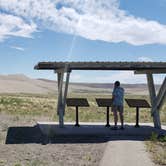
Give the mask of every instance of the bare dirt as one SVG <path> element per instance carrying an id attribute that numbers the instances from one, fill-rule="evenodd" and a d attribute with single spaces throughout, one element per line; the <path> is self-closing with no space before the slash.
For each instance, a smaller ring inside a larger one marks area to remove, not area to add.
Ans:
<path id="1" fill-rule="evenodd" d="M 99 165 L 99 163 L 103 155 L 107 142 L 107 141 L 101 138 L 75 137 L 76 138 L 70 137 L 62 137 L 46 139 L 40 132 L 36 126 L 35 127 L 36 121 L 40 118 L 32 117 L 23 117 L 6 115 L 1 113 L 0 116 L 0 166 L 60 166 L 95 166 Z M 43 119 L 47 120 L 47 118 L 40 117 L 43 121 Z"/>

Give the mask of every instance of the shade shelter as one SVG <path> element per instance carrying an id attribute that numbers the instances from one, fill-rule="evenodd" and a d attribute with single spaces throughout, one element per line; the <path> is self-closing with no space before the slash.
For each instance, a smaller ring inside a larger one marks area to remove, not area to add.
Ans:
<path id="1" fill-rule="evenodd" d="M 159 74 L 166 73 L 166 62 L 39 62 L 35 67 L 35 69 L 40 70 L 53 70 L 56 74 L 57 72 L 58 84 L 58 97 L 57 112 L 59 116 L 59 123 L 60 127 L 64 127 L 64 121 L 63 119 L 65 110 L 66 100 L 68 88 L 70 74 L 72 70 L 121 70 L 134 71 L 135 74 L 146 74 L 151 104 L 151 114 L 153 117 L 154 127 L 157 128 L 161 128 L 160 116 L 159 112 L 163 104 L 166 97 L 166 76 L 159 90 L 158 94 L 156 94 L 156 92 L 153 78 L 153 74 Z M 64 75 L 66 72 L 66 77 L 64 80 Z"/>

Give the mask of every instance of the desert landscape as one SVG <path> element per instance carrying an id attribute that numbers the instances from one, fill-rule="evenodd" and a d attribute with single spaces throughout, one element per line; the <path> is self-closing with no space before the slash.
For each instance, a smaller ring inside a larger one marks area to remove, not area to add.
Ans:
<path id="1" fill-rule="evenodd" d="M 0 126 L 0 166 L 126 166 L 166 166 L 166 55 L 166 0 L 81 0 L 0 0 Z"/>
<path id="2" fill-rule="evenodd" d="M 58 117 L 56 112 L 57 100 L 57 85 L 56 81 L 41 79 L 33 79 L 23 75 L 6 75 L 0 76 L 0 90 L 1 92 L 0 99 L 0 165 L 3 166 L 9 165 L 10 166 L 41 166 L 48 165 L 52 166 L 71 165 L 78 166 L 76 165 L 84 166 L 82 165 L 96 166 L 98 165 L 104 153 L 107 144 L 108 138 L 99 136 L 93 137 L 57 137 L 51 142 L 45 143 L 45 139 L 38 129 L 35 126 L 37 121 L 58 121 Z M 90 107 L 80 109 L 80 122 L 105 122 L 105 118 L 106 114 L 105 110 L 100 108 L 96 105 L 95 98 L 100 97 L 106 98 L 111 96 L 113 84 L 103 84 L 71 83 L 69 86 L 69 90 L 68 97 L 83 97 L 87 98 L 90 104 Z M 155 149 L 159 147 L 158 154 L 158 158 L 155 160 L 157 164 L 166 164 L 165 151 L 165 147 L 166 145 L 163 138 L 160 142 L 154 134 L 148 141 L 147 139 L 147 150 L 151 152 L 153 159 L 153 154 L 156 154 Z M 127 98 L 143 98 L 149 101 L 147 87 L 145 84 L 139 85 L 132 85 L 122 85 L 125 89 Z M 124 114 L 125 118 L 125 123 L 130 122 L 135 122 L 135 109 L 129 108 L 125 102 L 125 110 Z M 65 122 L 75 122 L 75 108 L 67 107 L 65 114 Z M 142 109 L 140 113 L 140 122 L 152 122 L 152 120 L 149 109 Z M 161 114 L 161 118 L 162 124 L 166 124 L 166 105 L 164 105 Z M 113 122 L 113 116 L 110 112 L 110 121 Z"/>
<path id="3" fill-rule="evenodd" d="M 44 94 L 48 95 L 49 94 L 53 95 L 57 94 L 57 82 L 53 80 L 43 79 L 33 79 L 26 76 L 22 74 L 18 74 L 12 75 L 0 75 L 0 93 L 9 93 L 7 94 L 13 93 L 20 94 L 18 93 L 37 94 Z M 113 83 L 70 83 L 69 86 L 69 93 L 97 93 L 108 94 L 110 95 L 113 89 Z M 148 88 L 146 84 L 122 84 L 125 90 L 125 93 L 131 95 L 148 95 Z M 156 89 L 158 90 L 160 86 L 161 85 L 156 85 Z"/>

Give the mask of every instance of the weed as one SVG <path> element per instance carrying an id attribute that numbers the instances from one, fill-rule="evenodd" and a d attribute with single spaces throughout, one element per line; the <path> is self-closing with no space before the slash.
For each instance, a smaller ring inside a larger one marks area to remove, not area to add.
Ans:
<path id="1" fill-rule="evenodd" d="M 2 160 L 0 160 L 0 166 L 4 164 L 4 161 Z"/>
<path id="2" fill-rule="evenodd" d="M 151 153 L 153 160 L 156 164 L 162 165 L 166 165 L 166 136 L 162 135 L 164 136 L 159 136 L 157 133 L 153 132 L 151 136 L 149 141 L 146 142 L 147 150 Z"/>
<path id="3" fill-rule="evenodd" d="M 86 154 L 88 155 L 84 156 L 84 159 L 87 161 L 91 161 L 92 159 L 90 154 Z"/>
<path id="4" fill-rule="evenodd" d="M 159 139 L 160 142 L 165 142 L 166 144 L 166 135 L 162 135 L 164 136 L 160 136 Z"/>
<path id="5" fill-rule="evenodd" d="M 18 163 L 13 166 L 20 166 L 22 165 Z"/>
<path id="6" fill-rule="evenodd" d="M 39 160 L 34 160 L 33 162 L 32 160 L 31 166 L 44 166 L 47 165 L 43 162 Z"/>
<path id="7" fill-rule="evenodd" d="M 158 139 L 158 134 L 154 132 L 152 132 L 150 138 L 151 141 L 157 141 Z"/>

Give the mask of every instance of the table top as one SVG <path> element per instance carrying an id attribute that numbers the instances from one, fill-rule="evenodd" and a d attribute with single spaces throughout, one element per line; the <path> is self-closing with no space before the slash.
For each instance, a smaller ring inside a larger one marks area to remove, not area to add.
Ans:
<path id="1" fill-rule="evenodd" d="M 112 107 L 112 99 L 110 98 L 96 98 L 96 101 L 99 107 Z"/>
<path id="2" fill-rule="evenodd" d="M 67 98 L 66 101 L 67 106 L 70 107 L 77 107 L 75 106 L 80 107 L 89 107 L 89 104 L 86 98 Z"/>
<path id="3" fill-rule="evenodd" d="M 125 99 L 125 100 L 129 106 L 130 107 L 134 107 L 147 108 L 151 108 L 151 107 L 148 102 L 144 99 Z"/>

